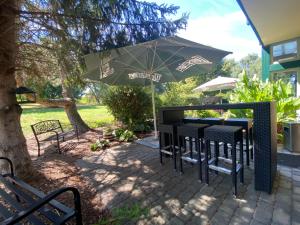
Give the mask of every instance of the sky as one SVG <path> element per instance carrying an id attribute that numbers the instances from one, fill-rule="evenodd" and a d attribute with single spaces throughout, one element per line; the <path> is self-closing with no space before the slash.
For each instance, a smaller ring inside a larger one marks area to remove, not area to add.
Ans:
<path id="1" fill-rule="evenodd" d="M 167 4 L 173 4 L 181 7 L 180 8 L 175 18 L 180 16 L 185 12 L 189 13 L 189 18 L 186 30 L 179 31 L 178 36 L 206 45 L 233 52 L 234 53 L 226 57 L 238 60 L 250 53 L 257 53 L 260 57 L 261 53 L 261 48 L 253 30 L 250 25 L 247 25 L 247 20 L 239 6 L 235 0 L 148 0 L 148 1 L 160 4 L 166 3 Z"/>

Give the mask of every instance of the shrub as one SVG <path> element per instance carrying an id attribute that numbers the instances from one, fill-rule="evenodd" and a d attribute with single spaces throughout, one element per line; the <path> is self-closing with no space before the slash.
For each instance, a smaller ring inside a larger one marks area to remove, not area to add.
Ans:
<path id="1" fill-rule="evenodd" d="M 109 110 L 115 118 L 123 123 L 129 130 L 133 130 L 135 126 L 140 124 L 144 124 L 148 118 L 152 118 L 151 97 L 145 92 L 143 88 L 134 86 L 121 86 L 119 87 L 111 87 L 104 98 L 103 103 L 107 106 Z"/>

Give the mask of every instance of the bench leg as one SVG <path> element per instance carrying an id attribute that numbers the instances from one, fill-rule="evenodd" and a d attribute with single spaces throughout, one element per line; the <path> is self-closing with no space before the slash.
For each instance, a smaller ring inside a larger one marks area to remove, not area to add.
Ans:
<path id="1" fill-rule="evenodd" d="M 57 142 L 57 146 L 58 148 L 59 154 L 61 154 L 61 150 L 60 146 L 59 137 L 58 133 L 56 133 Z"/>
<path id="2" fill-rule="evenodd" d="M 40 144 L 41 143 L 37 142 L 38 148 L 38 158 L 40 155 Z"/>

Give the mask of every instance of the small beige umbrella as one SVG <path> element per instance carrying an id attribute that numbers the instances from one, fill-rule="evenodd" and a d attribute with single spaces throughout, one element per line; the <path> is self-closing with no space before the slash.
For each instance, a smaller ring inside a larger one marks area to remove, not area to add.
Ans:
<path id="1" fill-rule="evenodd" d="M 218 77 L 207 82 L 201 85 L 194 89 L 193 90 L 193 91 L 198 92 L 203 92 L 218 91 L 232 89 L 234 88 L 239 79 L 237 78 L 226 77 L 218 76 Z"/>

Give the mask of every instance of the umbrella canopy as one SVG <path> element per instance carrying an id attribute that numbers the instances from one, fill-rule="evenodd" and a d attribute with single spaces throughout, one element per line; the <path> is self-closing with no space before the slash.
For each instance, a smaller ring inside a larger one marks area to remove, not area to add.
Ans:
<path id="1" fill-rule="evenodd" d="M 198 92 L 204 92 L 222 90 L 233 89 L 239 80 L 238 78 L 224 77 L 218 76 L 218 77 L 207 82 L 201 85 L 194 89 L 193 90 L 193 91 Z"/>
<path id="2" fill-rule="evenodd" d="M 86 78 L 92 81 L 100 81 L 114 85 L 151 85 L 152 91 L 152 97 L 154 122 L 155 132 L 156 130 L 155 104 L 154 102 L 154 83 L 158 82 L 162 83 L 179 81 L 193 75 L 210 71 L 214 65 L 221 61 L 223 57 L 231 52 L 221 50 L 193 42 L 176 36 L 171 37 L 166 37 L 130 46 L 120 48 L 98 53 L 93 53 L 85 56 L 85 60 L 87 69 Z"/>

